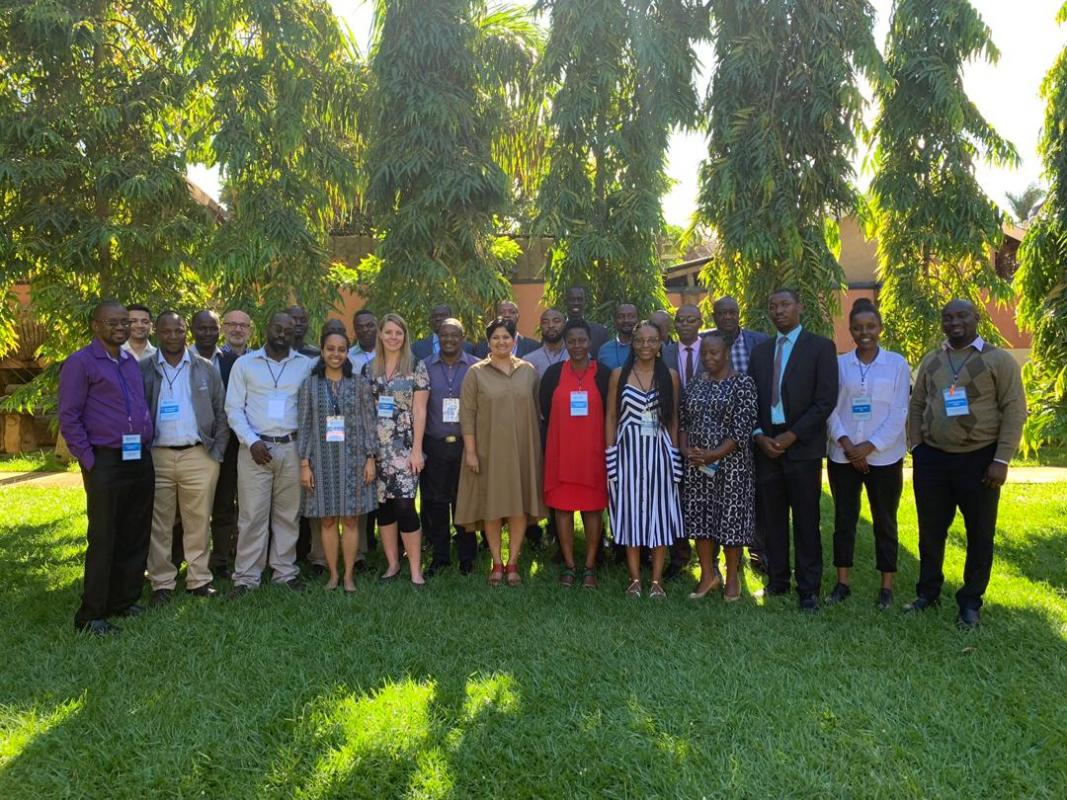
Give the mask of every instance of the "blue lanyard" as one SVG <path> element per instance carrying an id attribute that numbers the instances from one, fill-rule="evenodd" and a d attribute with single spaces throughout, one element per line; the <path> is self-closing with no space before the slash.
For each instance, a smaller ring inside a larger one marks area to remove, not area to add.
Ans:
<path id="1" fill-rule="evenodd" d="M 857 362 L 860 374 L 861 386 L 865 390 L 867 376 L 874 365 L 880 353 L 880 347 L 876 352 L 875 357 L 867 366 L 865 370 L 863 363 L 859 358 L 857 353 Z"/>
<path id="2" fill-rule="evenodd" d="M 340 397 L 344 380 L 343 376 L 340 382 L 338 382 L 338 389 L 336 393 L 334 390 L 334 384 L 330 379 L 324 377 L 326 384 L 334 415 L 340 415 Z"/>

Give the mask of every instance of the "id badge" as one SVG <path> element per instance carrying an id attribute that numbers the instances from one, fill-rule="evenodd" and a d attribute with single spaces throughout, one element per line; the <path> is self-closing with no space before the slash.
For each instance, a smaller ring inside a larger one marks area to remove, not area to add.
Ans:
<path id="1" fill-rule="evenodd" d="M 968 400 L 966 390 L 956 387 L 951 387 L 943 390 L 943 394 L 946 416 L 951 417 L 966 416 L 970 414 Z"/>
<path id="2" fill-rule="evenodd" d="M 180 406 L 177 400 L 169 399 L 171 400 L 160 400 L 159 407 L 159 418 L 161 422 L 178 421 L 180 413 Z"/>
<path id="3" fill-rule="evenodd" d="M 858 421 L 863 421 L 870 420 L 872 416 L 872 398 L 866 395 L 862 395 L 853 398 L 851 402 L 852 419 Z"/>
<path id="4" fill-rule="evenodd" d="M 588 391 L 570 391 L 570 415 L 573 417 L 587 417 L 589 413 Z"/>
<path id="5" fill-rule="evenodd" d="M 344 416 L 338 415 L 330 415 L 326 417 L 326 423 L 325 442 L 345 442 L 345 420 Z"/>
<path id="6" fill-rule="evenodd" d="M 658 419 L 655 413 L 650 411 L 646 411 L 641 414 L 640 430 L 641 436 L 655 436 L 658 431 Z"/>
<path id="7" fill-rule="evenodd" d="M 719 462 L 713 462 L 699 467 L 699 471 L 705 475 L 711 477 L 715 475 L 720 468 Z"/>
<path id="8" fill-rule="evenodd" d="M 281 421 L 285 419 L 286 402 L 285 397 L 280 395 L 273 395 L 268 398 L 267 413 L 268 418 L 273 421 Z"/>
<path id="9" fill-rule="evenodd" d="M 395 398 L 390 395 L 383 395 L 379 397 L 377 407 L 377 416 L 380 418 L 392 418 L 395 407 Z"/>
<path id="10" fill-rule="evenodd" d="M 126 434 L 122 436 L 122 460 L 126 461 L 141 460 L 141 438 L 140 434 Z"/>
<path id="11" fill-rule="evenodd" d="M 460 410 L 460 398 L 443 398 L 442 403 L 442 421 L 445 423 L 458 423 L 460 420 L 459 416 Z"/>

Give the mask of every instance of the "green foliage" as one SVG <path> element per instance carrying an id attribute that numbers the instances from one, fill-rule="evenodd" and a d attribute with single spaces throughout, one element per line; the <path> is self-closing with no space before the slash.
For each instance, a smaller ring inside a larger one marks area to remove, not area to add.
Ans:
<path id="1" fill-rule="evenodd" d="M 568 286 L 585 286 L 592 318 L 609 322 L 615 303 L 626 300 L 636 304 L 642 316 L 667 305 L 658 255 L 658 243 L 664 224 L 659 200 L 669 187 L 664 167 L 669 134 L 674 127 L 694 121 L 697 97 L 692 82 L 695 60 L 691 41 L 708 29 L 706 12 L 700 3 L 681 0 L 653 3 L 646 0 L 541 0 L 537 9 L 551 13 L 551 29 L 542 69 L 556 87 L 550 120 L 549 171 L 540 187 L 538 227 L 557 238 L 546 277 L 546 302 L 559 305 Z"/>
<path id="2" fill-rule="evenodd" d="M 1067 442 L 1067 48 L 1045 78 L 1041 91 L 1048 104 L 1040 147 L 1049 186 L 1048 199 L 1029 229 L 1019 251 L 1019 267 L 1014 284 L 1019 294 L 1018 318 L 1022 326 L 1033 334 L 1030 360 L 1024 371 L 1030 415 L 1024 433 L 1024 444 L 1029 450 L 1050 442 Z M 1059 13 L 1059 22 L 1067 24 L 1067 3 Z"/>
<path id="3" fill-rule="evenodd" d="M 976 159 L 1011 165 L 1018 161 L 1014 148 L 989 125 L 963 91 L 962 67 L 971 58 L 982 57 L 994 62 L 998 56 L 987 27 L 968 0 L 896 0 L 886 47 L 886 63 L 890 79 L 877 88 L 881 109 L 872 133 L 877 139 L 872 186 L 872 232 L 878 243 L 881 312 L 889 320 L 884 341 L 914 363 L 941 339 L 940 309 L 951 298 L 964 297 L 984 309 L 986 298 L 1005 303 L 1012 298 L 1011 285 L 996 274 L 990 253 L 1002 240 L 1000 211 L 980 188 L 973 173 Z M 995 343 L 1003 340 L 984 314 L 980 334 Z"/>
<path id="4" fill-rule="evenodd" d="M 700 273 L 713 298 L 727 292 L 738 299 L 745 325 L 766 327 L 763 311 L 769 292 L 784 285 L 798 290 L 805 305 L 804 325 L 823 333 L 831 332 L 845 278 L 832 250 L 838 231 L 826 221 L 856 207 L 851 161 L 862 124 L 864 101 L 857 84 L 861 74 L 876 84 L 881 80 L 882 61 L 872 35 L 874 11 L 866 0 L 711 0 L 715 33 L 715 71 L 705 108 L 709 154 L 700 171 L 699 219 L 716 227 L 720 241 L 718 256 Z"/>
<path id="5" fill-rule="evenodd" d="M 1046 195 L 1045 191 L 1039 184 L 1031 183 L 1025 190 L 1017 194 L 1006 191 L 1005 196 L 1008 201 L 1013 217 L 1018 223 L 1023 224 L 1030 220 L 1038 211 Z"/>
<path id="6" fill-rule="evenodd" d="M 513 262 L 500 257 L 492 245 L 502 216 L 508 209 L 508 177 L 497 158 L 524 174 L 520 119 L 527 109 L 529 78 L 540 44 L 537 30 L 521 14 L 505 7 L 488 11 L 483 3 L 466 0 L 381 0 L 377 7 L 378 32 L 371 65 L 376 85 L 368 196 L 384 235 L 376 254 L 360 267 L 369 274 L 370 307 L 402 314 L 416 336 L 426 332 L 426 310 L 432 302 L 448 302 L 461 321 L 475 328 L 494 303 L 510 295 L 506 273 Z"/>

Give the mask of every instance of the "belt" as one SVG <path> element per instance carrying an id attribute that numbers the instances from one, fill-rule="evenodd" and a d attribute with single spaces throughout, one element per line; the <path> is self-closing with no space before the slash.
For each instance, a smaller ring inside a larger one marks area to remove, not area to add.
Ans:
<path id="1" fill-rule="evenodd" d="M 199 442 L 195 443 L 182 445 L 156 445 L 156 447 L 163 449 L 180 450 L 185 450 L 200 446 Z"/>
<path id="2" fill-rule="evenodd" d="M 293 432 L 282 436 L 258 435 L 258 439 L 264 442 L 278 444 L 293 442 L 297 439 L 297 432 Z"/>
<path id="3" fill-rule="evenodd" d="M 432 440 L 446 443 L 451 444 L 457 443 L 460 439 L 460 437 L 455 435 L 450 435 L 443 437 L 430 437 Z"/>

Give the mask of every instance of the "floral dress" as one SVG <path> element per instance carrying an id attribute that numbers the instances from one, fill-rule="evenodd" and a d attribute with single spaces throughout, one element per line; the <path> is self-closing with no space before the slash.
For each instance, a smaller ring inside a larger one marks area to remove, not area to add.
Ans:
<path id="1" fill-rule="evenodd" d="M 418 476 L 411 472 L 408 462 L 412 451 L 414 435 L 414 392 L 430 390 L 429 374 L 423 362 L 417 362 L 412 373 L 392 376 L 388 381 L 384 375 L 372 375 L 372 361 L 364 367 L 364 373 L 370 381 L 376 409 L 379 451 L 378 462 L 378 498 L 380 503 L 393 498 L 415 498 L 418 486 Z M 393 397 L 392 410 L 382 410 L 389 405 L 382 402 L 383 398 Z"/>

